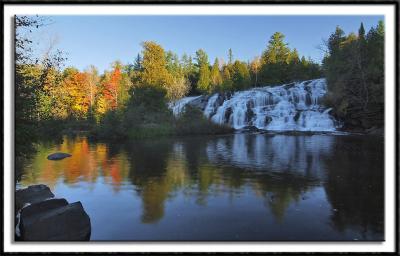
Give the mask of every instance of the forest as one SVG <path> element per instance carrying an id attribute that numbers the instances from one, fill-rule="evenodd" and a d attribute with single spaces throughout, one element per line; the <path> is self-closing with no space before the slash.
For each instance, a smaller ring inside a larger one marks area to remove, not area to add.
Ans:
<path id="1" fill-rule="evenodd" d="M 44 25 L 47 21 L 37 16 L 16 16 L 15 59 L 15 139 L 17 156 L 23 156 L 31 151 L 33 143 L 39 138 L 56 136 L 69 131 L 84 130 L 89 132 L 91 138 L 109 140 L 134 139 L 166 135 L 215 134 L 232 132 L 231 128 L 215 124 L 204 117 L 200 111 L 194 108 L 187 108 L 181 116 L 174 117 L 167 104 L 189 95 L 211 94 L 215 92 L 232 92 L 260 86 L 273 85 L 325 77 L 327 78 L 329 93 L 325 100 L 327 106 L 333 107 L 335 116 L 344 122 L 346 128 L 354 128 L 367 129 L 374 126 L 383 127 L 384 85 L 384 26 L 382 21 L 366 33 L 362 23 L 357 34 L 351 33 L 347 35 L 338 26 L 325 43 L 325 56 L 321 64 L 300 55 L 295 48 L 290 48 L 282 33 L 277 32 L 272 35 L 260 55 L 249 61 L 235 59 L 233 49 L 227 49 L 227 60 L 219 58 L 211 61 L 204 49 L 198 49 L 193 55 L 185 54 L 179 56 L 174 52 L 166 50 L 156 42 L 146 40 L 142 44 L 142 51 L 132 58 L 132 63 L 123 64 L 119 60 L 111 63 L 110 68 L 102 73 L 93 65 L 82 71 L 72 67 L 64 67 L 66 56 L 62 50 L 51 49 L 39 57 L 33 55 L 30 33 Z"/>

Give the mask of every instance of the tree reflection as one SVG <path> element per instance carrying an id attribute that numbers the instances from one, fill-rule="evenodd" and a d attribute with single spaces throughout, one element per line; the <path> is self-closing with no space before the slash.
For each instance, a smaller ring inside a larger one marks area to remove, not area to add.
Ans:
<path id="1" fill-rule="evenodd" d="M 100 175 L 105 177 L 106 181 L 112 184 L 114 191 L 118 191 L 122 181 L 128 176 L 129 164 L 125 153 L 120 151 L 112 156 L 109 153 L 110 147 L 103 143 L 89 144 L 88 140 L 84 137 L 76 137 L 74 138 L 64 137 L 63 142 L 54 146 L 50 146 L 45 144 L 39 145 L 38 151 L 30 164 L 26 166 L 20 182 L 21 186 L 27 186 L 31 184 L 43 183 L 47 184 L 50 188 L 54 188 L 55 184 L 60 181 L 68 185 L 72 185 L 81 181 L 94 184 Z M 58 151 L 71 153 L 72 157 L 67 158 L 60 161 L 53 161 L 47 160 L 47 155 Z"/>
<path id="2" fill-rule="evenodd" d="M 130 172 L 129 176 L 131 181 L 136 187 L 136 189 L 142 200 L 143 207 L 142 220 L 145 223 L 151 223 L 156 222 L 162 218 L 164 214 L 164 204 L 173 186 L 173 179 L 166 178 L 171 175 L 167 168 L 168 164 L 168 157 L 170 153 L 172 145 L 168 140 L 162 139 L 160 140 L 153 140 L 139 141 L 125 145 L 125 147 L 130 159 Z"/>
<path id="3" fill-rule="evenodd" d="M 331 222 L 337 230 L 343 231 L 349 228 L 356 229 L 367 238 L 373 233 L 383 234 L 383 146 L 381 140 L 372 138 L 364 139 L 348 136 L 339 137 L 327 136 L 297 136 L 236 134 L 232 136 L 147 140 L 137 141 L 121 144 L 88 143 L 85 137 L 65 138 L 63 143 L 54 146 L 42 145 L 30 164 L 26 165 L 21 181 L 22 186 L 39 183 L 44 183 L 54 187 L 60 181 L 70 186 L 80 182 L 95 186 L 104 184 L 96 182 L 101 176 L 117 195 L 125 183 L 132 184 L 142 203 L 141 222 L 146 223 L 156 223 L 164 217 L 167 202 L 179 195 L 195 202 L 201 207 L 205 207 L 211 198 L 227 195 L 232 199 L 250 191 L 258 196 L 277 221 L 284 222 L 286 212 L 290 206 L 301 200 L 302 195 L 323 183 L 328 198 L 332 206 Z M 56 151 L 72 153 L 72 157 L 59 161 L 50 161 L 46 159 L 47 155 Z M 371 152 L 371 147 L 377 150 Z"/>
<path id="4" fill-rule="evenodd" d="M 340 140 L 336 140 L 334 150 L 331 155 L 331 157 L 327 162 L 328 169 L 326 182 L 324 186 L 329 200 L 333 208 L 331 219 L 333 224 L 336 229 L 343 232 L 349 228 L 358 230 L 363 235 L 362 239 L 373 239 L 375 234 L 383 234 L 384 196 L 384 191 L 383 186 L 384 182 L 383 147 L 383 138 L 371 137 L 367 139 L 360 137 L 345 137 Z M 364 149 L 370 149 L 374 147 L 374 151 Z"/>

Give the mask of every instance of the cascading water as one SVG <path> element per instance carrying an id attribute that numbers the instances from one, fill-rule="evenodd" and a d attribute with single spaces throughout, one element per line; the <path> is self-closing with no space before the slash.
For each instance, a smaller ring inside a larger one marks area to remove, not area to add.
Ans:
<path id="1" fill-rule="evenodd" d="M 169 108 L 172 109 L 174 115 L 177 116 L 183 111 L 185 106 L 190 102 L 202 96 L 193 96 L 191 97 L 186 97 L 179 100 L 175 102 L 169 104 Z"/>
<path id="2" fill-rule="evenodd" d="M 317 79 L 294 83 L 271 87 L 271 86 L 255 88 L 244 91 L 236 92 L 230 97 L 226 97 L 220 94 L 215 94 L 208 98 L 208 100 L 203 110 L 205 116 L 216 123 L 223 124 L 227 124 L 236 129 L 241 129 L 247 127 L 255 127 L 262 130 L 283 131 L 335 131 L 338 125 L 334 118 L 329 114 L 330 110 L 320 105 L 320 99 L 327 93 L 326 83 L 326 79 Z M 185 105 L 189 104 L 194 100 L 202 96 L 184 98 L 176 102 L 172 109 L 176 116 L 183 110 Z"/>

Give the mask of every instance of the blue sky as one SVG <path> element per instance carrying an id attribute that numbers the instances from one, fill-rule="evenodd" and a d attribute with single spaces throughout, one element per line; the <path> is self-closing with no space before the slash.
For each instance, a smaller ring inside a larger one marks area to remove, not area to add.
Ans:
<path id="1" fill-rule="evenodd" d="M 334 31 L 337 24 L 347 33 L 357 31 L 362 21 L 367 31 L 381 20 L 383 16 L 139 16 L 135 16 L 51 16 L 52 24 L 42 29 L 35 38 L 40 42 L 40 49 L 47 47 L 50 38 L 57 38 L 56 47 L 68 53 L 68 60 L 65 66 L 74 66 L 82 70 L 92 64 L 99 68 L 100 72 L 110 68 L 110 64 L 115 60 L 119 60 L 125 63 L 133 62 L 134 58 L 141 50 L 141 41 L 152 40 L 162 45 L 165 50 L 171 50 L 180 56 L 184 53 L 194 56 L 195 51 L 200 48 L 204 49 L 208 54 L 211 62 L 217 57 L 227 59 L 228 49 L 232 47 L 234 58 L 246 61 L 262 53 L 265 48 L 270 37 L 276 31 L 282 32 L 286 36 L 285 39 L 291 48 L 296 48 L 301 55 L 309 56 L 316 61 L 320 61 L 324 53 L 316 47 Z"/>

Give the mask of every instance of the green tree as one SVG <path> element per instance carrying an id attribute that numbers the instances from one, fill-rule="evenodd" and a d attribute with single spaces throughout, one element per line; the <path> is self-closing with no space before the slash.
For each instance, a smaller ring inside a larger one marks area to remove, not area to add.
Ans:
<path id="1" fill-rule="evenodd" d="M 199 70 L 199 78 L 197 84 L 197 89 L 201 92 L 208 92 L 210 88 L 210 71 L 208 57 L 204 50 L 200 49 L 196 52 L 196 54 L 197 66 Z"/>
<path id="2" fill-rule="evenodd" d="M 281 33 L 279 32 L 275 32 L 271 37 L 268 43 L 267 50 L 263 53 L 262 58 L 264 63 L 270 64 L 286 62 L 287 64 L 287 58 L 290 52 L 290 50 L 287 45 L 289 45 L 283 41 L 285 36 Z"/>
<path id="3" fill-rule="evenodd" d="M 236 60 L 233 64 L 232 84 L 234 89 L 237 90 L 247 89 L 250 85 L 250 75 L 248 67 L 246 63 Z"/>
<path id="4" fill-rule="evenodd" d="M 231 47 L 228 51 L 228 63 L 229 65 L 233 64 L 233 53 Z"/>
<path id="5" fill-rule="evenodd" d="M 338 27 L 328 40 L 328 48 L 329 54 L 323 59 L 323 65 L 326 76 L 328 82 L 329 92 L 326 98 L 326 104 L 333 107 L 338 117 L 343 120 L 346 127 L 367 128 L 383 125 L 383 115 L 384 101 L 383 97 L 384 87 L 384 72 L 383 68 L 384 64 L 383 52 L 384 48 L 384 32 L 383 23 L 379 22 L 377 28 L 371 28 L 366 37 L 363 24 L 361 24 L 357 35 L 353 33 L 345 36 L 343 31 Z"/>
<path id="6" fill-rule="evenodd" d="M 158 44 L 154 42 L 150 41 L 146 41 L 142 43 L 143 49 L 143 57 L 142 66 L 143 70 L 141 76 L 141 80 L 144 86 L 149 86 L 166 88 L 171 82 L 172 78 L 170 74 L 167 69 L 167 63 L 164 49 Z"/>
<path id="7" fill-rule="evenodd" d="M 222 84 L 222 77 L 219 68 L 219 63 L 218 58 L 216 58 L 212 67 L 211 72 L 211 84 L 213 89 L 220 87 Z"/>

